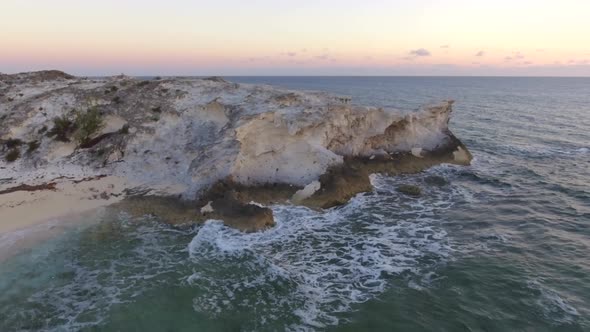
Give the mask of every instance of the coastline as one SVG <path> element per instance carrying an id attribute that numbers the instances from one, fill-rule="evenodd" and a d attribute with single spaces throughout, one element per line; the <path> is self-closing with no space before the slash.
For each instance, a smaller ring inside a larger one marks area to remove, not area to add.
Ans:
<path id="1" fill-rule="evenodd" d="M 62 179 L 51 182 L 55 184 L 54 189 L 40 189 L 32 191 L 21 190 L 0 194 L 0 262 L 5 260 L 24 250 L 63 233 L 71 226 L 81 224 L 91 220 L 102 208 L 122 200 L 125 196 L 126 182 L 121 178 L 112 176 L 75 181 Z M 0 186 L 0 191 L 8 191 L 15 186 Z"/>
<path id="2" fill-rule="evenodd" d="M 118 202 L 124 198 L 124 190 L 129 187 L 122 178 L 114 176 L 107 176 L 99 179 L 93 179 L 76 183 L 71 180 L 56 182 L 54 190 L 49 189 L 30 191 L 20 190 L 0 195 L 0 234 L 18 230 L 40 224 L 56 218 L 61 218 L 82 213 L 91 210 Z"/>

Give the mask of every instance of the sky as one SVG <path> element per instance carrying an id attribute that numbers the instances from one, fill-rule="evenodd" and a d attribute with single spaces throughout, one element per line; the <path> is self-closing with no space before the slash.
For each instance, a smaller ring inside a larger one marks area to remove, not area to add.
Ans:
<path id="1" fill-rule="evenodd" d="M 169 0 L 164 1 L 144 0 L 0 0 L 0 72 L 9 73 L 46 69 L 59 69 L 73 74 L 90 76 L 119 74 L 136 75 L 387 75 L 548 76 L 590 76 L 590 0 L 353 0 L 219 0 L 211 1 Z"/>

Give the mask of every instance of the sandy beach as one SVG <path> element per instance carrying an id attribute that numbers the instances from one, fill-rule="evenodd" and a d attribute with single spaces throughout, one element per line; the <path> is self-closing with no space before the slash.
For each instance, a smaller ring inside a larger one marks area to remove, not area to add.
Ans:
<path id="1" fill-rule="evenodd" d="M 69 226 L 82 220 L 92 220 L 94 216 L 100 213 L 100 208 L 124 199 L 124 189 L 128 187 L 123 179 L 111 175 L 106 177 L 76 180 L 66 179 L 57 179 L 48 183 L 55 183 L 54 189 L 22 190 L 0 194 L 0 261 L 5 259 L 24 249 L 61 233 Z M 14 190 L 18 187 L 12 184 L 0 186 L 0 192 Z"/>
<path id="2" fill-rule="evenodd" d="M 0 234 L 9 232 L 43 223 L 49 220 L 81 213 L 103 206 L 109 205 L 120 200 L 124 197 L 125 182 L 119 177 L 106 176 L 102 178 L 79 182 L 69 180 L 56 183 L 54 191 L 50 189 L 31 191 L 20 190 L 0 195 Z"/>

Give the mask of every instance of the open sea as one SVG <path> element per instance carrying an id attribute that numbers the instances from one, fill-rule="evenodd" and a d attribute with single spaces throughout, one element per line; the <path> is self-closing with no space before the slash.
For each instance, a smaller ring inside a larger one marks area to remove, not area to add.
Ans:
<path id="1" fill-rule="evenodd" d="M 293 89 L 321 90 L 352 97 L 353 103 L 412 110 L 447 98 L 456 100 L 450 127 L 476 157 L 470 167 L 442 165 L 419 174 L 396 177 L 373 176 L 374 191 L 356 196 L 349 204 L 321 212 L 293 206 L 272 206 L 278 226 L 262 233 L 244 234 L 214 222 L 183 231 L 163 225 L 150 217 L 136 218 L 100 210 L 83 223 L 73 223 L 60 234 L 0 263 L 0 331 L 457 331 L 590 331 L 590 78 L 371 77 L 233 77 L 230 82 L 269 84 Z M 413 184 L 422 187 L 423 195 L 416 199 L 396 192 L 399 184 Z M 6 250 L 15 238 L 26 236 L 27 229 L 9 234 L 0 234 L 0 250 Z M 29 232 L 43 232 L 55 225 L 39 225 Z M 446 181 L 432 181 L 433 175 L 443 177 Z"/>

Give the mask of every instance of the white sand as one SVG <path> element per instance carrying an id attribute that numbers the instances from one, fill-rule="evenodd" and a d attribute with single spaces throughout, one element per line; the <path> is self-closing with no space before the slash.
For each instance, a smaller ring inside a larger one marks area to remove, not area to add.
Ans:
<path id="1" fill-rule="evenodd" d="M 0 195 L 0 234 L 9 232 L 39 224 L 49 220 L 67 216 L 77 214 L 114 203 L 124 198 L 123 190 L 128 187 L 122 178 L 110 176 L 104 178 L 76 183 L 70 180 L 57 180 L 56 191 L 44 190 L 28 192 L 20 191 Z M 113 197 L 111 194 L 119 195 Z"/>

